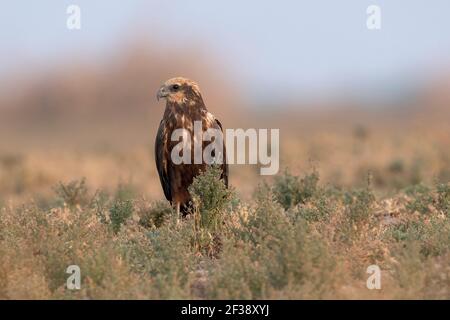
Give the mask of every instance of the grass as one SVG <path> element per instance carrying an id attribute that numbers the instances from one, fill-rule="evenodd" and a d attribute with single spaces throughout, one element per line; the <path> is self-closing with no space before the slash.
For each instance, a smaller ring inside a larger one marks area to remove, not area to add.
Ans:
<path id="1" fill-rule="evenodd" d="M 450 248 L 449 185 L 440 183 L 430 186 L 419 185 L 383 199 L 376 196 L 370 186 L 353 190 L 338 190 L 330 186 L 321 185 L 316 170 L 300 177 L 286 171 L 273 182 L 260 185 L 250 201 L 239 200 L 234 191 L 227 190 L 220 179 L 217 168 L 212 168 L 195 180 L 189 191 L 193 194 L 193 213 L 179 223 L 173 209 L 165 202 L 140 199 L 122 185 L 111 195 L 101 190 L 91 193 L 86 179 L 56 186 L 52 207 L 46 208 L 32 202 L 17 207 L 2 205 L 0 216 L 0 299 L 123 299 L 127 298 L 144 299 L 233 299 L 362 298 L 407 298 L 450 299 Z M 382 270 L 382 290 L 368 290 L 365 286 L 367 276 L 366 267 L 376 263 Z M 73 263 L 81 267 L 81 290 L 66 290 L 66 268 Z"/>

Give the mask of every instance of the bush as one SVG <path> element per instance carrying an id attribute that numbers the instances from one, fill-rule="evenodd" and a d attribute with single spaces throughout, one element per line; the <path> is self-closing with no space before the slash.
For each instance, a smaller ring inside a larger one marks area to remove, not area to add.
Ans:
<path id="1" fill-rule="evenodd" d="M 86 179 L 84 178 L 80 180 L 76 180 L 72 181 L 67 184 L 59 183 L 58 187 L 55 187 L 55 191 L 61 202 L 71 207 L 78 205 L 82 205 L 87 203 L 89 199 L 88 198 L 88 191 L 86 185 Z"/>
<path id="2" fill-rule="evenodd" d="M 370 217 L 372 212 L 372 208 L 375 201 L 375 197 L 369 187 L 364 189 L 354 191 L 345 195 L 344 203 L 346 206 L 346 214 L 351 224 L 359 224 L 364 223 L 368 221 Z"/>
<path id="3" fill-rule="evenodd" d="M 304 203 L 315 194 L 318 189 L 319 174 L 315 170 L 311 173 L 306 175 L 302 178 L 293 175 L 286 169 L 283 175 L 277 176 L 273 187 L 273 191 L 276 201 L 282 205 L 286 210 L 300 203 Z"/>
<path id="4" fill-rule="evenodd" d="M 301 218 L 309 222 L 314 222 L 323 221 L 329 218 L 333 212 L 337 208 L 333 200 L 329 195 L 329 194 L 323 191 L 319 191 L 313 196 L 308 203 L 304 204 L 300 204 L 294 208 L 288 211 L 294 220 Z"/>
<path id="5" fill-rule="evenodd" d="M 116 233 L 120 230 L 121 225 L 129 218 L 132 216 L 134 209 L 133 204 L 131 200 L 117 200 L 110 209 L 110 219 L 113 231 Z"/>
<path id="6" fill-rule="evenodd" d="M 226 209 L 231 203 L 232 195 L 232 191 L 228 189 L 220 178 L 222 172 L 220 166 L 209 166 L 206 171 L 194 178 L 193 182 L 189 188 L 189 192 L 191 196 L 193 205 L 194 233 L 193 243 L 199 252 L 204 252 L 209 256 L 216 256 L 221 248 L 220 234 L 224 221 L 224 217 Z"/>
<path id="7" fill-rule="evenodd" d="M 211 283 L 208 289 L 208 296 L 213 298 L 238 299 L 264 299 L 278 295 L 288 295 L 294 298 L 324 297 L 335 285 L 334 274 L 335 261 L 329 254 L 327 245 L 310 230 L 304 220 L 300 219 L 293 223 L 279 204 L 273 201 L 273 196 L 270 189 L 265 186 L 261 186 L 256 195 L 256 210 L 251 210 L 238 226 L 232 226 L 232 237 L 225 242 L 224 250 L 220 257 L 220 261 L 212 265 L 211 276 Z"/>
<path id="8" fill-rule="evenodd" d="M 342 202 L 343 208 L 342 213 L 336 223 L 337 225 L 337 233 L 335 233 L 334 237 L 344 244 L 348 245 L 357 241 L 366 236 L 371 225 L 374 221 L 372 213 L 374 208 L 375 201 L 375 197 L 370 188 L 365 188 L 345 193 Z"/>
<path id="9" fill-rule="evenodd" d="M 392 249 L 393 260 L 395 261 L 392 266 L 392 273 L 395 284 L 400 290 L 392 297 L 396 299 L 449 299 L 450 295 L 450 278 L 447 276 L 450 271 L 450 252 L 448 251 L 439 255 L 432 255 L 424 256 L 424 251 L 420 241 L 408 241 Z"/>
<path id="10" fill-rule="evenodd" d="M 416 211 L 422 214 L 426 214 L 430 213 L 431 209 L 430 209 L 434 202 L 433 197 L 431 192 L 431 188 L 422 184 L 419 184 L 414 186 L 410 187 L 405 190 L 406 194 L 412 198 L 407 205 L 407 209 L 412 212 Z"/>
<path id="11" fill-rule="evenodd" d="M 213 232 L 217 231 L 220 227 L 222 225 L 224 212 L 230 201 L 232 193 L 229 189 L 227 189 L 221 177 L 221 168 L 218 166 L 210 166 L 206 171 L 194 178 L 193 182 L 189 188 L 189 192 L 191 196 L 194 207 L 195 217 L 199 227 Z"/>
<path id="12" fill-rule="evenodd" d="M 145 202 L 138 204 L 138 209 L 137 213 L 139 217 L 139 224 L 147 229 L 158 228 L 174 214 L 174 210 L 167 201 L 158 201 L 151 204 L 150 206 Z"/>
<path id="13" fill-rule="evenodd" d="M 389 229 L 388 233 L 396 242 L 415 243 L 419 246 L 420 252 L 424 257 L 442 255 L 450 251 L 450 223 L 448 218 L 442 219 L 438 217 L 433 217 L 425 220 L 422 216 L 416 220 L 412 220 L 393 226 Z"/>
<path id="14" fill-rule="evenodd" d="M 240 203 L 223 184 L 216 168 L 211 168 L 196 179 L 191 191 L 195 201 L 192 213 L 180 222 L 167 202 L 149 202 L 133 198 L 126 192 L 118 191 L 111 196 L 99 190 L 91 199 L 80 182 L 65 188 L 67 199 L 78 199 L 65 206 L 55 205 L 56 199 L 50 199 L 48 210 L 31 202 L 16 206 L 9 202 L 0 212 L 0 299 L 277 299 L 324 298 L 345 299 L 426 298 L 447 299 L 450 295 L 450 218 L 448 214 L 448 185 L 439 184 L 414 191 L 407 198 L 403 193 L 377 202 L 370 188 L 352 191 L 318 187 L 314 174 L 305 179 L 287 178 L 297 186 L 291 195 L 303 200 L 286 210 L 279 198 L 280 185 L 263 184 L 258 188 L 254 199 Z M 366 267 L 372 264 L 379 265 L 383 273 L 382 290 L 366 290 Z M 79 265 L 82 273 L 82 289 L 73 291 L 65 289 L 67 265 Z M 428 202 L 429 214 L 411 213 L 409 205 L 425 196 Z M 136 213 L 139 219 L 129 218 Z"/>

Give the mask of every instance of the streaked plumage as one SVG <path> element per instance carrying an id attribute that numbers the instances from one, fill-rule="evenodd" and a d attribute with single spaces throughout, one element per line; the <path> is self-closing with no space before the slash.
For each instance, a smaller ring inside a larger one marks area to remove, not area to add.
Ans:
<path id="1" fill-rule="evenodd" d="M 161 97 L 166 99 L 166 106 L 163 118 L 160 123 L 155 142 L 155 156 L 156 164 L 161 183 L 166 199 L 172 203 L 180 211 L 186 215 L 189 203 L 191 199 L 187 188 L 192 184 L 193 180 L 200 172 L 205 170 L 207 166 L 204 162 L 201 164 L 174 164 L 171 159 L 171 152 L 174 146 L 178 144 L 178 141 L 171 141 L 172 132 L 176 129 L 183 128 L 190 131 L 193 145 L 193 135 L 194 121 L 202 121 L 203 132 L 210 128 L 218 129 L 223 132 L 221 123 L 207 110 L 202 98 L 199 87 L 195 82 L 181 77 L 177 77 L 169 80 L 164 83 L 159 90 L 157 95 L 158 101 Z M 224 160 L 222 166 L 222 178 L 228 188 L 228 166 L 226 162 L 226 154 L 224 145 Z M 208 143 L 202 142 L 202 151 Z M 194 159 L 194 150 L 192 150 L 192 159 Z"/>

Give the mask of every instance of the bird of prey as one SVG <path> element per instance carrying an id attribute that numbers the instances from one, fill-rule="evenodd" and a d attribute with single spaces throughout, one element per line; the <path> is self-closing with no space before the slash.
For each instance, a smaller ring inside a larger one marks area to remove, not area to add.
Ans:
<path id="1" fill-rule="evenodd" d="M 208 111 L 204 103 L 198 84 L 188 79 L 181 77 L 177 77 L 168 80 L 161 86 L 157 93 L 157 100 L 166 99 L 166 105 L 163 117 L 160 123 L 155 142 L 155 155 L 156 165 L 162 187 L 166 198 L 176 209 L 179 216 L 180 212 L 184 217 L 188 212 L 191 198 L 187 188 L 192 184 L 194 178 L 207 168 L 209 164 L 204 161 L 203 156 L 201 161 L 196 163 L 185 163 L 175 164 L 171 158 L 172 150 L 180 141 L 172 141 L 172 133 L 177 129 L 184 129 L 189 132 L 188 139 L 192 140 L 187 142 L 194 146 L 194 122 L 201 123 L 201 127 L 204 132 L 211 128 L 217 130 L 220 134 L 223 142 L 223 131 L 221 123 Z M 225 147 L 223 143 L 222 160 L 220 164 L 221 171 L 221 178 L 228 188 L 228 165 L 226 161 L 226 156 Z M 202 141 L 200 145 L 203 155 L 203 151 L 209 142 Z M 192 147 L 191 154 L 191 159 L 194 159 L 194 151 Z"/>

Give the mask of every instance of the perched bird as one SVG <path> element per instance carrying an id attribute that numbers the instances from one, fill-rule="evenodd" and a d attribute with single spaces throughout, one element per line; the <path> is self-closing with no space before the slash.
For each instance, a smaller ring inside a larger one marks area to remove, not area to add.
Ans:
<path id="1" fill-rule="evenodd" d="M 185 129 L 189 133 L 188 138 L 192 140 L 187 142 L 194 146 L 194 121 L 201 121 L 201 125 L 203 132 L 209 129 L 216 129 L 220 134 L 223 140 L 223 131 L 221 123 L 208 111 L 204 103 L 198 84 L 188 79 L 180 77 L 176 77 L 168 80 L 161 86 L 157 93 L 157 100 L 166 99 L 166 105 L 163 117 L 160 123 L 155 142 L 155 157 L 157 169 L 163 190 L 166 198 L 176 209 L 178 214 L 187 215 L 189 208 L 189 204 L 191 199 L 188 188 L 192 183 L 194 178 L 207 168 L 208 164 L 202 159 L 200 163 L 185 163 L 175 164 L 171 158 L 172 150 L 180 141 L 172 141 L 172 133 L 177 129 Z M 228 165 L 226 161 L 225 145 L 223 143 L 223 153 L 219 156 L 223 157 L 220 165 L 222 172 L 221 177 L 228 188 Z M 209 142 L 202 141 L 200 145 L 202 152 Z M 191 148 L 191 159 L 194 159 L 194 148 Z"/>

